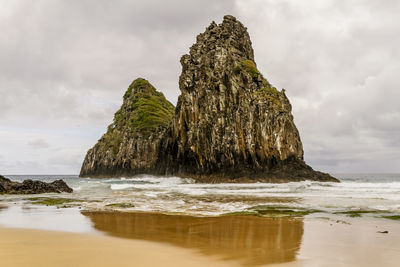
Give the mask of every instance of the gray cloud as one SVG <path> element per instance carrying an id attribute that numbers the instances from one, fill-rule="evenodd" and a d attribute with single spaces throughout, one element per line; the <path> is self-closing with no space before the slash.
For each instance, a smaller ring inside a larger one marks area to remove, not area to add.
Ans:
<path id="1" fill-rule="evenodd" d="M 174 104 L 179 94 L 178 79 L 181 70 L 179 59 L 195 41 L 195 36 L 204 30 L 212 20 L 221 21 L 223 15 L 230 13 L 236 16 L 247 26 L 253 42 L 258 67 L 273 85 L 285 89 L 292 103 L 294 116 L 304 144 L 306 160 L 315 168 L 334 172 L 399 171 L 400 131 L 399 85 L 400 57 L 400 39 L 397 15 L 400 5 L 398 1 L 351 0 L 347 1 L 320 0 L 300 1 L 291 0 L 273 1 L 268 0 L 184 1 L 108 1 L 104 0 L 66 1 L 10 1 L 0 0 L 0 146 L 3 153 L 0 170 L 9 173 L 77 173 L 85 153 L 104 132 L 122 101 L 122 95 L 132 80 L 141 76 L 147 78 Z M 57 156 L 38 153 L 32 145 L 26 146 L 27 140 L 43 140 Z"/>
<path id="2" fill-rule="evenodd" d="M 41 139 L 35 139 L 30 141 L 29 140 L 28 145 L 34 149 L 42 149 L 49 148 L 50 146 L 45 140 Z"/>

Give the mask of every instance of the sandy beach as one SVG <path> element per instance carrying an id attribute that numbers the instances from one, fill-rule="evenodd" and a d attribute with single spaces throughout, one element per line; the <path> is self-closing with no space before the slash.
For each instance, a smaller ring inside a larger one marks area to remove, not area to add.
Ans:
<path id="1" fill-rule="evenodd" d="M 122 239 L 102 236 L 36 230 L 0 228 L 0 266 L 15 267 L 35 266 L 45 267 L 96 266 L 100 267 L 105 266 L 191 266 L 236 266 L 231 262 L 223 262 L 208 257 L 204 257 L 195 252 L 167 245 L 137 240 Z"/>
<path id="2" fill-rule="evenodd" d="M 182 215 L 170 215 L 153 213 L 107 212 L 82 212 L 82 215 L 90 220 L 95 231 L 88 233 L 70 233 L 58 231 L 35 230 L 20 228 L 0 228 L 0 266 L 175 266 L 388 266 L 396 266 L 400 259 L 400 223 L 391 221 L 377 220 L 371 218 L 344 218 L 340 219 L 330 218 L 265 218 L 253 216 L 235 216 L 197 217 Z M 389 231 L 384 234 L 378 231 Z"/>

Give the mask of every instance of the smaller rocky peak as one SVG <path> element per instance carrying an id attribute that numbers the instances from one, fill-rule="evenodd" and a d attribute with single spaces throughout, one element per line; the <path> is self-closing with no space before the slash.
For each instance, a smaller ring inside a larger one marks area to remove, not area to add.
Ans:
<path id="1" fill-rule="evenodd" d="M 171 121 L 174 111 L 174 107 L 165 97 L 162 93 L 157 91 L 153 85 L 149 83 L 146 79 L 140 78 L 134 80 L 128 88 L 125 94 L 123 103 L 120 109 L 115 114 L 113 123 L 110 128 L 117 128 L 132 132 L 150 132 L 161 126 L 166 126 Z"/>
<path id="2" fill-rule="evenodd" d="M 124 96 L 124 100 L 125 99 L 132 97 L 139 97 L 143 95 L 149 95 L 153 94 L 157 91 L 156 90 L 146 79 L 142 78 L 137 78 L 131 83 L 126 92 Z"/>
<path id="3" fill-rule="evenodd" d="M 95 145 L 86 155 L 81 171 L 80 175 L 84 177 L 92 175 L 129 175 L 142 173 L 143 170 L 152 167 L 157 159 L 158 149 L 160 140 L 172 120 L 175 109 L 173 105 L 151 84 L 146 79 L 138 78 L 133 81 L 129 86 L 123 98 L 123 102 L 120 108 L 114 115 L 113 123 L 108 126 L 107 131 Z"/>

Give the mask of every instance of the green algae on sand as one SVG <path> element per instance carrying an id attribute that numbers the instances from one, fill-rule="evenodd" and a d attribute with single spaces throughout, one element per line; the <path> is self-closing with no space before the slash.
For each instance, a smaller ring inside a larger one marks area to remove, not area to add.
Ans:
<path id="1" fill-rule="evenodd" d="M 28 198 L 27 200 L 31 201 L 31 203 L 37 205 L 56 206 L 74 203 L 81 202 L 84 200 L 65 198 L 59 198 L 41 197 L 35 197 L 33 198 Z"/>
<path id="2" fill-rule="evenodd" d="M 275 206 L 261 205 L 251 207 L 244 211 L 232 212 L 223 214 L 223 216 L 248 216 L 271 217 L 300 217 L 314 213 L 321 212 L 320 210 L 310 209 L 298 208 L 282 206 Z"/>
<path id="3" fill-rule="evenodd" d="M 107 204 L 106 207 L 122 208 L 131 208 L 135 207 L 135 205 L 131 203 L 110 203 L 112 204 Z"/>
<path id="4" fill-rule="evenodd" d="M 382 216 L 382 218 L 393 220 L 397 220 L 400 221 L 400 215 L 391 215 L 389 216 Z"/>
<path id="5" fill-rule="evenodd" d="M 358 217 L 362 217 L 362 214 L 367 214 L 380 213 L 383 211 L 375 210 L 347 210 L 349 211 L 344 211 L 336 212 L 333 214 L 338 214 L 347 215 L 349 217 L 354 217 L 352 218 Z"/>

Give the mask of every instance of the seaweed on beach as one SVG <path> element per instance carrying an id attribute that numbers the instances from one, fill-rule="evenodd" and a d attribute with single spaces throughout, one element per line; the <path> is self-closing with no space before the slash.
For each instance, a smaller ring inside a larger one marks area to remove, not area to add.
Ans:
<path id="1" fill-rule="evenodd" d="M 27 200 L 31 201 L 31 203 L 37 205 L 56 206 L 64 205 L 65 208 L 66 207 L 65 204 L 69 204 L 79 202 L 83 202 L 83 200 L 66 198 L 58 198 L 40 197 L 35 197 L 33 198 L 28 198 Z"/>
<path id="2" fill-rule="evenodd" d="M 399 220 L 400 222 L 400 215 L 391 215 L 389 216 L 382 216 L 382 218 L 393 220 Z"/>
<path id="3" fill-rule="evenodd" d="M 261 205 L 251 207 L 244 211 L 233 212 L 222 214 L 224 215 L 237 216 L 241 215 L 242 216 L 250 216 L 271 217 L 302 217 L 314 213 L 321 212 L 320 210 L 300 208 L 289 207 L 285 206 L 275 206 Z"/>
<path id="4" fill-rule="evenodd" d="M 380 213 L 383 211 L 375 210 L 347 210 L 349 211 L 344 211 L 336 212 L 333 214 L 338 214 L 347 215 L 349 217 L 354 217 L 352 218 L 358 217 L 362 217 L 362 214 L 369 214 L 376 213 Z"/>
<path id="5" fill-rule="evenodd" d="M 112 204 L 107 204 L 106 207 L 124 208 L 131 208 L 135 207 L 135 205 L 131 203 L 110 203 Z"/>
<path id="6" fill-rule="evenodd" d="M 255 211 L 238 211 L 236 212 L 231 212 L 222 214 L 221 216 L 260 216 L 262 215 Z"/>

